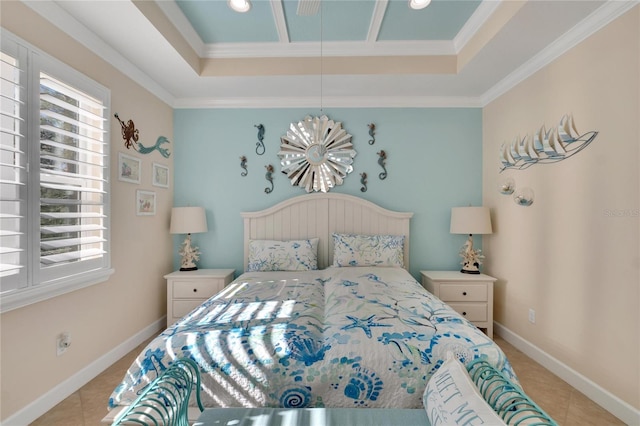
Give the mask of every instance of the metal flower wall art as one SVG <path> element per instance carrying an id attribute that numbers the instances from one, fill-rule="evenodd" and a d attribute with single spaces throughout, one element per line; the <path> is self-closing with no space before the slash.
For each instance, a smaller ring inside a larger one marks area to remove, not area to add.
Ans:
<path id="1" fill-rule="evenodd" d="M 522 139 L 517 138 L 509 144 L 502 143 L 499 154 L 501 165 L 500 172 L 509 169 L 525 169 L 535 164 L 542 164 L 558 162 L 566 159 L 578 153 L 592 142 L 597 135 L 598 131 L 591 131 L 580 135 L 576 128 L 572 115 L 564 115 L 557 126 L 548 130 L 543 126 L 533 135 L 529 135 Z"/>
<path id="2" fill-rule="evenodd" d="M 278 155 L 281 160 L 282 171 L 290 180 L 292 185 L 303 187 L 308 192 L 318 191 L 327 192 L 336 185 L 341 185 L 345 177 L 354 170 L 352 164 L 356 153 L 352 144 L 352 135 L 348 134 L 342 127 L 342 123 L 331 120 L 326 116 L 316 117 L 307 116 L 303 120 L 296 123 L 291 123 L 286 135 L 281 137 L 281 146 Z"/>

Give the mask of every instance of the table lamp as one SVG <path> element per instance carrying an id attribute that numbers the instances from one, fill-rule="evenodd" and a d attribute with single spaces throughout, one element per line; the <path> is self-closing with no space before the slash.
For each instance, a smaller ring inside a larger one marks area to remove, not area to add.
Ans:
<path id="1" fill-rule="evenodd" d="M 171 213 L 170 234 L 187 234 L 185 240 L 182 244 L 178 253 L 182 256 L 180 271 L 192 271 L 198 269 L 195 262 L 199 260 L 200 253 L 198 247 L 191 246 L 191 233 L 200 233 L 208 231 L 205 211 L 203 207 L 173 207 Z"/>
<path id="2" fill-rule="evenodd" d="M 467 241 L 459 253 L 462 258 L 462 268 L 460 272 L 472 274 L 480 274 L 479 266 L 484 258 L 480 250 L 473 250 L 473 234 L 491 234 L 492 230 L 489 207 L 470 207 L 454 207 L 451 211 L 451 216 L 450 233 L 457 234 L 468 234 L 469 236 Z"/>

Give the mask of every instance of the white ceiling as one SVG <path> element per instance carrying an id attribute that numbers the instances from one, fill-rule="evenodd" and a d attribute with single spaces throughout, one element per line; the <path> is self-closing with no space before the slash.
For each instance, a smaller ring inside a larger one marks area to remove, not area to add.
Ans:
<path id="1" fill-rule="evenodd" d="M 50 0 L 46 1 L 24 1 L 27 5 L 121 70 L 173 107 L 374 107 L 483 106 L 632 7 L 638 0 L 547 0 L 514 1 L 510 0 L 435 0 L 422 11 L 410 11 L 404 0 L 323 0 L 321 13 L 312 17 L 296 17 L 294 0 L 253 0 L 253 9 L 246 14 L 231 13 L 224 0 L 203 1 Z"/>

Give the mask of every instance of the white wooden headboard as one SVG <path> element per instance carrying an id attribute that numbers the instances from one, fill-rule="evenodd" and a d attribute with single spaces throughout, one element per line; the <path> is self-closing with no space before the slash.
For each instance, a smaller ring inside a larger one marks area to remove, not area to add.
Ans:
<path id="1" fill-rule="evenodd" d="M 249 240 L 258 240 L 262 239 L 283 240 L 303 239 L 316 237 L 320 239 L 318 249 L 318 268 L 322 270 L 333 263 L 333 248 L 332 233 L 350 233 L 370 235 L 380 234 L 404 236 L 404 268 L 409 270 L 409 252 L 410 220 L 414 213 L 407 212 L 397 212 L 385 209 L 371 202 L 354 196 L 337 193 L 315 193 L 298 196 L 281 202 L 262 211 L 241 213 L 244 223 L 244 267 L 246 272 L 248 262 Z"/>

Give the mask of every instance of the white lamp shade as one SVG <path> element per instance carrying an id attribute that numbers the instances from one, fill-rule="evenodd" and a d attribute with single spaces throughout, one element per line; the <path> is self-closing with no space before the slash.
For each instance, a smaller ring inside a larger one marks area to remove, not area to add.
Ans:
<path id="1" fill-rule="evenodd" d="M 171 234 L 179 234 L 200 233 L 208 231 L 205 210 L 203 207 L 174 207 L 171 214 L 170 231 Z"/>
<path id="2" fill-rule="evenodd" d="M 451 216 L 450 233 L 455 234 L 492 234 L 492 229 L 490 215 L 490 211 L 488 207 L 473 207 L 454 207 L 451 211 Z"/>

